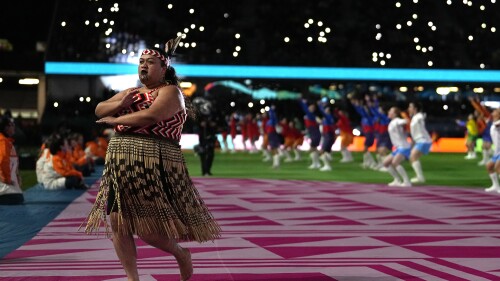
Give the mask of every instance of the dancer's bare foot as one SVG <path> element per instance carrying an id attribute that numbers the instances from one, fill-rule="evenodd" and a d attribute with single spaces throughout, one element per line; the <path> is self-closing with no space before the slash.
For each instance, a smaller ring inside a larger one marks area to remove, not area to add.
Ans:
<path id="1" fill-rule="evenodd" d="M 189 249 L 183 248 L 183 250 L 184 256 L 181 258 L 177 260 L 179 266 L 181 277 L 181 281 L 186 281 L 190 279 L 193 273 L 193 269 L 191 255 Z"/>

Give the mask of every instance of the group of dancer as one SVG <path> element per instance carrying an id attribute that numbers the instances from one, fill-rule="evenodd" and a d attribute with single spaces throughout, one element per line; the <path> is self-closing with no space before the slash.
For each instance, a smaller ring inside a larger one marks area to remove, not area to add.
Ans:
<path id="1" fill-rule="evenodd" d="M 231 140 L 234 153 L 234 140 L 239 129 L 242 133 L 244 149 L 253 152 L 257 151 L 255 144 L 258 139 L 262 137 L 261 149 L 263 154 L 263 161 L 272 161 L 272 168 L 279 168 L 282 160 L 286 162 L 301 160 L 301 147 L 307 135 L 309 142 L 309 155 L 311 162 L 308 168 L 324 172 L 332 170 L 332 148 L 337 136 L 340 138 L 340 163 L 347 163 L 355 161 L 349 148 L 354 138 L 352 125 L 347 112 L 337 108 L 333 109 L 328 99 L 324 98 L 318 101 L 310 102 L 305 99 L 297 100 L 304 114 L 302 122 L 297 122 L 298 118 L 291 120 L 284 118 L 278 119 L 275 106 L 271 106 L 268 112 L 254 116 L 249 113 L 241 117 L 234 113 L 228 118 L 228 125 L 229 129 L 222 132 L 222 140 L 221 147 L 223 152 L 229 150 L 227 142 Z M 387 172 L 394 178 L 388 185 L 395 186 L 410 186 L 414 183 L 425 183 L 425 179 L 420 158 L 424 155 L 429 153 L 432 143 L 431 136 L 425 126 L 425 116 L 419 103 L 410 102 L 406 112 L 395 106 L 386 111 L 381 105 L 375 96 L 366 95 L 362 98 L 348 98 L 351 104 L 360 116 L 362 133 L 365 138 L 363 149 L 363 158 L 362 167 Z M 404 160 L 409 160 L 416 176 L 410 179 L 402 164 Z M 372 154 L 371 146 L 376 145 L 375 158 Z"/>
<path id="2" fill-rule="evenodd" d="M 474 109 L 473 113 L 469 114 L 467 121 L 456 120 L 458 124 L 466 127 L 466 140 L 467 154 L 464 158 L 468 160 L 473 160 L 477 158 L 476 153 L 476 145 L 478 138 L 481 138 L 482 142 L 481 148 L 482 158 L 478 165 L 481 166 L 486 166 L 486 170 L 492 183 L 490 187 L 485 189 L 486 192 L 496 192 L 500 193 L 499 175 L 500 171 L 500 109 L 495 109 L 490 112 L 485 106 L 481 104 L 479 98 L 469 97 L 469 101 Z"/>

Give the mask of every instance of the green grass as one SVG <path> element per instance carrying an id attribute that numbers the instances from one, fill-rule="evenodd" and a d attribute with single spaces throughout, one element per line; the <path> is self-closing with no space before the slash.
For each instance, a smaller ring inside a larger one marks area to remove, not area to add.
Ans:
<path id="1" fill-rule="evenodd" d="M 353 153 L 356 162 L 343 164 L 337 162 L 340 158 L 338 151 L 333 154 L 334 160 L 332 172 L 322 172 L 307 169 L 310 163 L 308 156 L 304 151 L 303 160 L 290 163 L 282 163 L 280 169 L 271 169 L 271 162 L 262 162 L 261 153 L 251 154 L 240 152 L 233 154 L 216 152 L 215 158 L 212 170 L 214 177 L 227 178 L 251 178 L 274 179 L 331 181 L 371 183 L 389 183 L 392 179 L 390 174 L 361 168 L 362 157 L 361 153 Z M 476 163 L 481 159 L 473 160 L 464 160 L 464 154 L 444 153 L 432 153 L 421 158 L 423 169 L 427 180 L 426 185 L 455 186 L 477 188 L 489 187 L 491 183 L 484 167 L 480 167 Z M 200 160 L 192 151 L 185 151 L 185 157 L 191 176 L 201 177 Z M 36 175 L 34 170 L 20 170 L 24 190 L 36 184 Z M 411 178 L 415 175 L 409 163 L 405 161 L 404 166 Z"/>
<path id="2" fill-rule="evenodd" d="M 307 169 L 311 162 L 306 152 L 303 153 L 303 160 L 290 163 L 281 163 L 280 169 L 271 169 L 271 162 L 262 162 L 261 153 L 255 154 L 242 153 L 226 154 L 217 152 L 215 158 L 212 171 L 215 177 L 230 178 L 252 178 L 275 179 L 331 181 L 373 183 L 387 183 L 392 181 L 392 177 L 386 173 L 361 168 L 362 158 L 362 153 L 353 153 L 356 162 L 350 163 L 338 163 L 341 155 L 337 152 L 333 153 L 334 160 L 332 171 L 328 172 Z M 426 179 L 426 185 L 457 186 L 479 188 L 488 187 L 492 184 L 484 167 L 476 164 L 481 160 L 464 160 L 465 154 L 443 153 L 432 153 L 422 157 L 421 161 Z M 191 152 L 186 152 L 185 157 L 191 176 L 201 176 L 200 160 Z M 404 165 L 410 177 L 414 177 L 414 172 L 409 163 L 405 161 Z"/>
<path id="3" fill-rule="evenodd" d="M 19 171 L 22 181 L 22 189 L 25 190 L 37 184 L 37 181 L 36 174 L 35 170 L 21 170 Z"/>

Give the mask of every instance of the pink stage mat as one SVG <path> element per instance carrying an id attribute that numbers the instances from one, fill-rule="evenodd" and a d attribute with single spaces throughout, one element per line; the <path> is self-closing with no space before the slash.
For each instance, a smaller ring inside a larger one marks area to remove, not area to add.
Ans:
<path id="1" fill-rule="evenodd" d="M 223 229 L 223 237 L 216 241 L 202 244 L 183 243 L 192 250 L 195 272 L 192 281 L 228 281 L 232 280 L 291 281 L 299 280 L 312 281 L 334 280 L 345 281 L 440 280 L 500 280 L 500 195 L 471 189 L 440 187 L 391 188 L 385 185 L 287 180 L 262 180 L 195 178 L 198 189 Z M 46 226 L 30 241 L 0 260 L 0 280 L 73 281 L 125 281 L 124 272 L 115 254 L 111 241 L 107 238 L 87 235 L 77 230 L 89 210 L 97 192 L 95 187 L 73 202 L 53 221 Z M 142 281 L 165 280 L 179 280 L 177 265 L 172 257 L 148 246 L 138 240 L 139 269 Z"/>

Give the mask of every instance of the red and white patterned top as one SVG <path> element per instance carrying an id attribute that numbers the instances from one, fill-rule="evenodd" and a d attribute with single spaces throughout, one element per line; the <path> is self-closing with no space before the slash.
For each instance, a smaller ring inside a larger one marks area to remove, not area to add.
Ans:
<path id="1" fill-rule="evenodd" d="M 149 135 L 153 135 L 166 138 L 177 141 L 180 141 L 181 136 L 184 124 L 187 118 L 187 114 L 185 110 L 180 110 L 170 118 L 151 125 L 140 127 L 135 127 L 120 125 L 115 126 L 114 131 L 120 133 L 129 133 Z M 155 99 L 152 94 L 157 88 L 145 93 L 138 93 L 134 95 L 135 100 L 132 105 L 120 111 L 116 116 L 120 116 L 146 109 L 151 106 Z"/>

